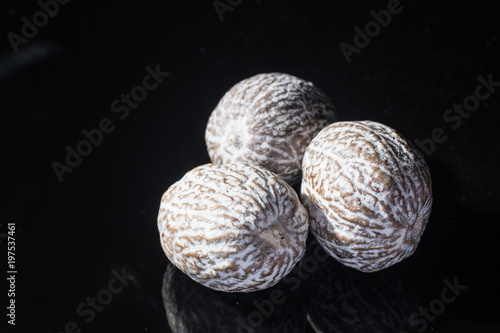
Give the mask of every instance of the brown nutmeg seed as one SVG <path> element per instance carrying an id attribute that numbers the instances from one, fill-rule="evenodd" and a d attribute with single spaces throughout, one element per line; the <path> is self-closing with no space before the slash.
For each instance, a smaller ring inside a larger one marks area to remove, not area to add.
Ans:
<path id="1" fill-rule="evenodd" d="M 286 181 L 292 184 L 299 181 L 301 175 L 302 159 L 306 147 L 318 132 L 336 119 L 334 107 L 329 98 L 312 83 L 288 74 L 278 73 L 267 73 L 253 76 L 240 82 L 231 88 L 222 98 L 210 117 L 207 126 L 205 136 L 208 152 L 213 163 L 220 164 L 242 161 L 262 166 L 275 173 Z"/>
<path id="2" fill-rule="evenodd" d="M 285 182 L 273 173 L 261 167 L 240 162 L 224 165 L 207 164 L 189 171 L 182 179 L 171 186 L 162 197 L 158 219 L 158 226 L 164 251 L 171 262 L 194 280 L 212 289 L 228 292 L 246 292 L 264 289 L 273 285 L 290 272 L 303 255 L 308 231 L 308 215 L 294 190 Z"/>
<path id="3" fill-rule="evenodd" d="M 416 249 L 429 217 L 432 203 L 431 182 L 429 171 L 421 155 L 403 138 L 394 130 L 382 124 L 370 121 L 354 121 L 352 122 L 338 122 L 325 128 L 313 139 L 306 152 L 303 161 L 303 177 L 301 189 L 302 200 L 310 215 L 311 230 L 326 251 L 344 265 L 366 272 L 374 272 L 390 266 L 413 254 Z"/>

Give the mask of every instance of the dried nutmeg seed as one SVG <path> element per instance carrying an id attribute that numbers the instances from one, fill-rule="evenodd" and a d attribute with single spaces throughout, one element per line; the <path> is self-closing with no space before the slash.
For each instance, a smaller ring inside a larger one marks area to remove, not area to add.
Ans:
<path id="1" fill-rule="evenodd" d="M 171 186 L 162 197 L 158 219 L 158 224 L 163 250 L 171 262 L 194 280 L 212 289 L 228 292 L 248 292 L 269 288 L 290 272 L 303 255 L 308 231 L 308 216 L 296 193 L 288 184 L 273 173 L 261 167 L 239 162 L 225 165 L 206 164 L 189 171 L 182 179 Z"/>
<path id="2" fill-rule="evenodd" d="M 302 159 L 306 147 L 318 132 L 336 119 L 334 106 L 328 97 L 312 83 L 288 74 L 278 73 L 268 73 L 253 76 L 240 82 L 231 88 L 223 97 L 209 118 L 205 135 L 206 142 L 211 161 L 216 164 L 225 164 L 238 161 L 248 162 L 262 166 L 275 173 L 290 184 L 300 181 Z"/>
<path id="3" fill-rule="evenodd" d="M 416 249 L 429 217 L 432 203 L 431 180 L 428 168 L 420 154 L 403 138 L 396 131 L 385 125 L 370 121 L 354 121 L 352 122 L 338 122 L 323 129 L 313 140 L 307 149 L 303 161 L 303 179 L 301 189 L 302 203 L 309 210 L 311 230 L 326 251 L 344 265 L 366 272 L 374 272 L 390 266 L 413 254 Z"/>

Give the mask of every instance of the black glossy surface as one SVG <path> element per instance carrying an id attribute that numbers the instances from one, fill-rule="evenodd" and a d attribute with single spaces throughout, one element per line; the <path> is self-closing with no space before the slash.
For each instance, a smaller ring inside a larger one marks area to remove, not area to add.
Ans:
<path id="1" fill-rule="evenodd" d="M 433 179 L 434 203 L 431 218 L 416 254 L 391 269 L 373 274 L 360 274 L 331 262 L 312 258 L 278 286 L 290 302 L 278 305 L 269 318 L 254 313 L 270 294 L 226 295 L 205 290 L 178 274 L 173 274 L 179 318 L 196 326 L 210 316 L 223 327 L 253 313 L 255 322 L 265 317 L 261 329 L 290 324 L 314 332 L 304 324 L 306 310 L 316 326 L 335 327 L 340 332 L 417 331 L 425 325 L 436 332 L 498 332 L 498 261 L 499 143 L 497 131 L 500 107 L 500 86 L 465 118 L 442 119 L 447 110 L 474 93 L 480 76 L 500 81 L 500 34 L 497 11 L 490 4 L 474 2 L 402 0 L 402 9 L 348 64 L 339 46 L 341 42 L 353 44 L 356 26 L 362 28 L 373 19 L 369 11 L 387 8 L 387 1 L 361 2 L 337 1 L 243 1 L 220 20 L 210 1 L 196 5 L 189 1 L 70 1 L 15 54 L 6 34 L 21 31 L 23 15 L 31 18 L 40 8 L 36 2 L 6 1 L 1 3 L 0 86 L 0 126 L 3 167 L 1 233 L 7 233 L 7 223 L 16 222 L 16 327 L 6 325 L 7 285 L 3 282 L 1 324 L 9 332 L 63 332 L 72 320 L 82 332 L 170 332 L 162 296 L 163 277 L 168 263 L 159 243 L 156 219 L 161 194 L 191 168 L 209 161 L 203 137 L 207 118 L 225 91 L 240 80 L 260 72 L 282 71 L 313 81 L 334 100 L 340 120 L 376 120 L 397 129 L 411 141 L 429 138 L 434 128 L 442 128 L 447 138 L 427 159 Z M 105 117 L 111 120 L 114 131 L 104 135 L 99 145 L 59 182 L 50 164 L 56 161 L 64 163 L 67 145 L 74 148 L 85 138 L 82 130 L 94 130 Z M 127 115 L 123 108 L 113 113 L 112 102 L 142 83 L 148 67 L 157 67 L 168 75 Z M 440 312 L 412 326 L 409 320 L 416 310 L 438 305 L 442 295 L 451 300 Z M 7 272 L 6 239 L 0 238 L 2 276 Z M 92 311 L 87 302 L 99 294 L 107 304 Z M 468 288 L 452 295 L 443 290 L 453 281 Z"/>

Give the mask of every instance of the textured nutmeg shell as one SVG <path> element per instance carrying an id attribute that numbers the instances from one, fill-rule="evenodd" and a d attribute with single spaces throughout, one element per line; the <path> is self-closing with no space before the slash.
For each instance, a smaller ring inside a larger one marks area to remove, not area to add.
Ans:
<path id="1" fill-rule="evenodd" d="M 294 190 L 284 181 L 271 172 L 261 167 L 241 162 L 224 165 L 207 164 L 189 171 L 182 179 L 171 186 L 162 197 L 158 219 L 158 225 L 163 249 L 169 260 L 192 279 L 212 289 L 228 292 L 249 292 L 267 288 L 275 284 L 288 274 L 304 254 L 308 228 L 308 215 Z"/>
<path id="2" fill-rule="evenodd" d="M 403 137 L 390 127 L 371 121 L 336 122 L 325 128 L 316 136 L 307 149 L 303 161 L 303 177 L 301 189 L 301 195 L 304 206 L 309 210 L 311 230 L 327 253 L 345 265 L 366 272 L 374 272 L 390 266 L 413 254 L 416 249 L 429 217 L 432 203 L 431 180 L 429 170 L 422 157 Z"/>
<path id="3" fill-rule="evenodd" d="M 292 185 L 300 180 L 303 154 L 307 146 L 318 132 L 336 119 L 335 109 L 329 98 L 312 83 L 288 74 L 278 73 L 267 73 L 253 76 L 238 83 L 229 90 L 220 101 L 208 120 L 205 136 L 208 152 L 213 163 L 220 164 L 242 161 L 260 165 L 275 173 Z"/>

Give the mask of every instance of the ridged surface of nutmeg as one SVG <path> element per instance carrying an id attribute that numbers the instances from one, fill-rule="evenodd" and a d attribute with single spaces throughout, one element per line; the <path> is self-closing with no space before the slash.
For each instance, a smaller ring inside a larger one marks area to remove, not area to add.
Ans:
<path id="1" fill-rule="evenodd" d="M 292 184 L 300 180 L 303 154 L 308 144 L 320 130 L 336 119 L 334 106 L 328 97 L 312 83 L 288 74 L 278 73 L 267 73 L 253 76 L 238 83 L 234 86 L 224 95 L 211 115 L 208 122 L 205 135 L 208 152 L 213 163 L 218 164 L 224 164 L 240 161 L 248 162 L 262 166 L 277 174 L 286 181 Z"/>
<path id="2" fill-rule="evenodd" d="M 212 289 L 228 292 L 249 292 L 267 288 L 275 284 L 288 274 L 304 254 L 308 228 L 308 216 L 297 195 L 291 187 L 273 173 L 263 168 L 241 162 L 224 165 L 207 164 L 189 171 L 182 179 L 171 186 L 162 197 L 158 219 L 158 226 L 164 251 L 172 263 L 194 280 Z"/>
<path id="3" fill-rule="evenodd" d="M 374 272 L 390 266 L 413 254 L 416 249 L 430 214 L 432 201 L 430 172 L 421 155 L 399 134 L 388 126 L 370 121 L 337 122 L 325 128 L 316 136 L 307 149 L 303 162 L 303 177 L 301 189 L 302 203 L 309 210 L 311 230 L 326 251 L 344 265 L 366 272 Z"/>

